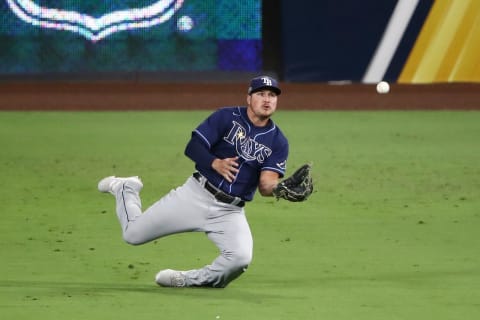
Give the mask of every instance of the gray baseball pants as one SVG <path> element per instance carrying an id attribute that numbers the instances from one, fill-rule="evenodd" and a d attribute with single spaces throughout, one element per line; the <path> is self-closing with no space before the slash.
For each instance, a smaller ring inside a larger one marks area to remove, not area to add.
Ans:
<path id="1" fill-rule="evenodd" d="M 184 185 L 172 190 L 142 213 L 141 200 L 137 190 L 127 182 L 113 192 L 116 199 L 116 211 L 122 230 L 124 239 L 128 244 L 139 245 L 172 234 L 186 232 L 205 232 L 209 239 L 216 245 L 220 252 L 219 256 L 209 265 L 204 266 L 203 268 L 186 271 L 186 286 L 224 287 L 244 272 L 252 260 L 253 248 L 253 241 L 250 229 L 243 208 L 217 201 L 203 186 L 205 182 L 203 176 L 201 182 L 190 176 Z"/>

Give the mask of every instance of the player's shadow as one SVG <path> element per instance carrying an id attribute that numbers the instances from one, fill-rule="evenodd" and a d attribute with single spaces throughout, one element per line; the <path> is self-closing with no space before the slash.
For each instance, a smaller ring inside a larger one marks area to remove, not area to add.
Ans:
<path id="1" fill-rule="evenodd" d="M 57 281 L 5 280 L 0 280 L 0 288 L 33 288 L 57 291 L 59 295 L 63 295 L 67 294 L 72 296 L 77 295 L 91 296 L 124 292 L 136 292 L 148 294 L 175 296 L 195 297 L 195 299 L 204 299 L 208 300 L 213 298 L 217 300 L 240 300 L 251 303 L 272 299 L 295 299 L 295 297 L 272 293 L 259 293 L 239 286 L 229 289 L 220 289 L 195 287 L 193 288 L 165 288 L 151 284 L 104 283 L 86 282 Z M 299 300 L 303 297 L 297 297 Z"/>
<path id="2" fill-rule="evenodd" d="M 32 288 L 49 289 L 60 289 L 67 292 L 78 293 L 88 293 L 112 291 L 121 291 L 154 292 L 156 288 L 155 286 L 151 286 L 135 284 L 131 285 L 127 284 L 99 283 L 90 282 L 52 281 L 12 280 L 0 280 L 0 287 Z"/>

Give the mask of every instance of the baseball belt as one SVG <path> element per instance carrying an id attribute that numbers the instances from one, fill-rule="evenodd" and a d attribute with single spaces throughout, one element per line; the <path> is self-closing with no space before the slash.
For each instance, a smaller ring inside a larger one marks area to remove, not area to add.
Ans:
<path id="1" fill-rule="evenodd" d="M 202 186 L 209 192 L 219 201 L 227 204 L 231 204 L 239 207 L 243 207 L 246 203 L 241 198 L 232 196 L 220 190 L 211 184 L 209 181 L 198 172 L 193 172 L 193 176 L 196 180 L 202 184 L 202 177 L 203 177 L 205 182 Z"/>

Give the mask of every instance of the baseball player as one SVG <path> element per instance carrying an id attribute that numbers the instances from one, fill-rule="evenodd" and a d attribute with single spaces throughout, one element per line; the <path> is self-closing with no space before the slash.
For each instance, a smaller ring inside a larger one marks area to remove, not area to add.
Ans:
<path id="1" fill-rule="evenodd" d="M 195 163 L 195 171 L 182 186 L 172 190 L 142 213 L 141 201 L 139 195 L 143 185 L 138 177 L 123 178 L 112 176 L 102 179 L 98 184 L 99 191 L 114 194 L 116 201 L 116 212 L 123 231 L 123 238 L 128 244 L 139 245 L 169 235 L 182 232 L 204 232 L 207 236 L 219 249 L 219 256 L 210 264 L 198 269 L 179 271 L 168 269 L 158 272 L 155 278 L 156 284 L 166 287 L 191 287 L 195 286 L 223 288 L 244 272 L 252 261 L 253 239 L 245 214 L 244 206 L 253 199 L 257 187 L 262 196 L 274 196 L 292 201 L 302 201 L 311 193 L 312 189 L 309 174 L 309 166 L 305 164 L 304 172 L 294 174 L 293 181 L 286 179 L 280 182 L 285 173 L 289 147 L 287 139 L 271 119 L 272 114 L 276 111 L 278 97 L 281 93 L 278 82 L 267 75 L 251 79 L 246 99 L 247 107 L 225 107 L 214 112 L 193 131 L 184 153 Z"/>

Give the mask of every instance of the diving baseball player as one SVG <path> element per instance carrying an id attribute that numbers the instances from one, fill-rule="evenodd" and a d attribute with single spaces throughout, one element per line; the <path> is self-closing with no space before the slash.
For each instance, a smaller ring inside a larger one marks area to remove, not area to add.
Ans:
<path id="1" fill-rule="evenodd" d="M 251 79 L 246 99 L 247 107 L 225 107 L 214 112 L 193 131 L 184 153 L 195 163 L 195 171 L 183 185 L 171 191 L 143 212 L 139 193 L 143 186 L 141 180 L 137 177 L 121 178 L 113 176 L 102 179 L 98 185 L 99 191 L 114 194 L 116 201 L 116 212 L 123 231 L 123 238 L 128 244 L 139 245 L 169 235 L 182 232 L 204 232 L 207 236 L 219 249 L 219 256 L 210 264 L 198 269 L 179 271 L 168 269 L 158 272 L 155 278 L 156 283 L 165 287 L 185 287 L 198 286 L 220 288 L 224 287 L 244 272 L 252 261 L 253 239 L 245 214 L 244 206 L 253 199 L 256 189 L 263 196 L 273 196 L 291 201 L 304 201 L 313 191 L 309 165 L 304 165 L 290 177 L 282 181 L 279 180 L 285 175 L 289 146 L 286 138 L 271 118 L 277 107 L 277 101 L 281 91 L 276 80 L 268 76 L 262 76 Z"/>

